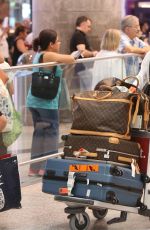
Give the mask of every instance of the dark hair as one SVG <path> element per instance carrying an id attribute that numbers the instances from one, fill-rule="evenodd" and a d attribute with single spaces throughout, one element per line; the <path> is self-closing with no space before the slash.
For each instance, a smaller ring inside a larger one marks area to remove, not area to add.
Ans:
<path id="1" fill-rule="evenodd" d="M 49 29 L 45 29 L 41 31 L 39 35 L 39 37 L 35 38 L 33 42 L 33 49 L 34 51 L 38 51 L 39 48 L 39 46 L 41 50 L 46 50 L 50 43 L 50 42 L 55 43 L 57 38 L 57 34 L 56 31 Z"/>
<path id="2" fill-rule="evenodd" d="M 2 24 L 4 20 L 5 19 L 0 18 L 0 24 Z"/>
<path id="3" fill-rule="evenodd" d="M 22 25 L 19 25 L 17 28 L 16 26 L 15 33 L 16 38 L 20 33 L 21 32 L 25 32 L 26 31 L 26 27 Z"/>
<path id="4" fill-rule="evenodd" d="M 92 21 L 91 20 L 91 19 L 85 16 L 81 16 L 77 18 L 76 22 L 76 26 L 80 26 L 82 22 L 86 22 L 88 20 Z"/>

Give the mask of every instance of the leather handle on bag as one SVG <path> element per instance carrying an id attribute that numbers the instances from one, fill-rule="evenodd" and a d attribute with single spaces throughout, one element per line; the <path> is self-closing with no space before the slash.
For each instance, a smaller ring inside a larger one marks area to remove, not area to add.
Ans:
<path id="1" fill-rule="evenodd" d="M 118 161 L 130 163 L 132 162 L 132 159 L 131 158 L 121 157 L 123 156 L 118 156 Z"/>
<path id="2" fill-rule="evenodd" d="M 81 152 L 75 151 L 73 154 L 74 156 L 79 157 L 85 156 L 88 157 L 92 157 L 97 158 L 98 154 L 97 156 L 97 153 L 89 152 Z"/>
<path id="3" fill-rule="evenodd" d="M 96 99 L 101 100 L 105 99 L 112 95 L 112 91 L 95 91 L 94 95 L 93 95 Z M 103 96 L 100 96 L 99 93 L 101 92 L 107 92 L 107 94 Z"/>
<path id="4" fill-rule="evenodd" d="M 137 83 L 137 85 L 135 85 L 136 88 L 138 88 L 139 85 L 139 79 L 137 77 L 134 76 L 130 76 L 123 79 L 124 82 L 126 82 L 126 80 L 128 80 L 128 79 L 135 79 Z M 133 86 L 134 86 L 134 85 Z"/>

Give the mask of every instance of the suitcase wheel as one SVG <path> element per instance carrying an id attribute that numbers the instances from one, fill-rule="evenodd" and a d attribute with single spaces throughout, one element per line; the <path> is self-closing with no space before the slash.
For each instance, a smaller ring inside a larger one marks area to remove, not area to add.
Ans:
<path id="1" fill-rule="evenodd" d="M 123 176 L 123 171 L 116 166 L 115 167 L 111 167 L 110 170 L 110 174 L 114 176 Z"/>
<path id="2" fill-rule="evenodd" d="M 94 217 L 100 220 L 101 219 L 103 219 L 107 214 L 108 213 L 108 209 L 103 208 L 101 209 L 96 209 L 98 210 L 94 209 L 92 210 Z"/>
<path id="3" fill-rule="evenodd" d="M 90 224 L 90 220 L 88 214 L 85 212 L 81 212 L 83 213 L 78 213 L 74 215 L 72 213 L 70 216 L 70 220 L 69 225 L 71 230 L 86 230 L 88 229 Z"/>
<path id="4" fill-rule="evenodd" d="M 142 203 L 140 205 L 140 210 L 143 211 L 147 210 L 147 206 Z"/>
<path id="5" fill-rule="evenodd" d="M 118 204 L 119 202 L 119 201 L 116 196 L 114 192 L 112 191 L 108 191 L 106 195 L 106 201 L 107 201 L 113 204 Z"/>
<path id="6" fill-rule="evenodd" d="M 61 138 L 64 142 L 65 141 L 68 139 L 68 135 L 62 135 Z"/>
<path id="7" fill-rule="evenodd" d="M 141 175 L 142 182 L 145 183 L 150 183 L 150 177 L 147 175 Z"/>
<path id="8" fill-rule="evenodd" d="M 118 200 L 115 196 L 112 200 L 112 204 L 118 204 Z"/>

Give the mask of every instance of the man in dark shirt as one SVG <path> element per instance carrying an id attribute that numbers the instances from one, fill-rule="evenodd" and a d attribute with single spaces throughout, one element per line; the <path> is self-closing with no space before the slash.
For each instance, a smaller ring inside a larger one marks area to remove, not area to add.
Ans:
<path id="1" fill-rule="evenodd" d="M 77 18 L 76 23 L 76 28 L 71 38 L 70 43 L 70 51 L 71 53 L 75 51 L 80 51 L 81 54 L 79 58 L 86 58 L 95 57 L 97 53 L 97 51 L 93 51 L 91 47 L 87 38 L 87 33 L 91 31 L 91 26 L 92 22 L 91 19 L 85 16 L 81 16 Z M 80 90 L 89 90 L 91 89 L 92 75 L 92 71 L 93 62 L 87 63 L 78 63 L 75 67 L 75 76 L 77 76 L 78 77 L 74 79 L 74 84 L 76 88 L 80 88 Z"/>
<path id="2" fill-rule="evenodd" d="M 71 53 L 78 50 L 82 52 L 82 57 L 92 57 L 96 56 L 97 52 L 98 51 L 92 51 L 92 48 L 91 48 L 87 38 L 86 34 L 91 31 L 91 26 L 92 22 L 89 18 L 85 16 L 80 16 L 82 17 L 78 17 L 76 21 L 76 29 L 72 36 L 71 40 L 70 41 L 70 51 Z"/>

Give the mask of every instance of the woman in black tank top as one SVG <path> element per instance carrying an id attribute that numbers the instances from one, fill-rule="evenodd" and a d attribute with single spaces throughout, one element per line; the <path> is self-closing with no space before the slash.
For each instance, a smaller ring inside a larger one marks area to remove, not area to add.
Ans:
<path id="1" fill-rule="evenodd" d="M 13 66 L 16 65 L 18 60 L 19 56 L 26 52 L 28 49 L 26 45 L 25 44 L 25 39 L 27 35 L 27 31 L 26 27 L 25 27 L 21 25 L 17 27 L 15 31 L 15 38 L 14 45 L 14 49 L 12 57 L 12 64 Z"/>

